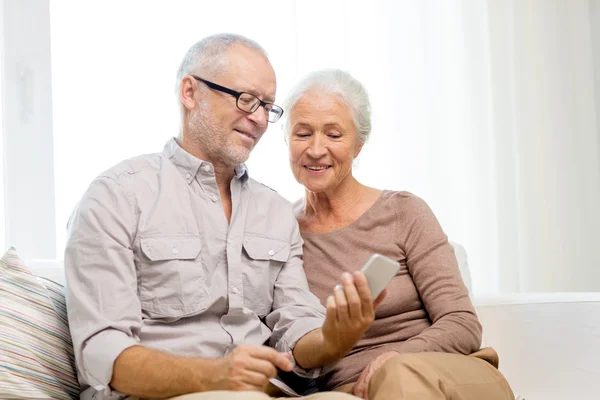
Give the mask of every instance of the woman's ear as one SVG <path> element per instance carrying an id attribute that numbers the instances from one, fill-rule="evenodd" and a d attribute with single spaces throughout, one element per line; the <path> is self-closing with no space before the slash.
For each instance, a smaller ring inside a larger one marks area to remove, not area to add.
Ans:
<path id="1" fill-rule="evenodd" d="M 360 153 L 363 147 L 364 143 L 362 143 L 359 141 L 355 147 L 354 154 L 354 159 L 356 159 Z"/>
<path id="2" fill-rule="evenodd" d="M 196 108 L 197 102 L 194 93 L 196 87 L 196 83 L 191 76 L 187 75 L 188 76 L 183 77 L 181 82 L 179 94 L 182 105 L 189 110 Z"/>

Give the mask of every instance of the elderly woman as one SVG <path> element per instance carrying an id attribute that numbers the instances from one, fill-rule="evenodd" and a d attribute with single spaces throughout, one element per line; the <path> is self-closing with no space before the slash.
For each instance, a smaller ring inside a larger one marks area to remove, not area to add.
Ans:
<path id="1" fill-rule="evenodd" d="M 311 74 L 294 89 L 287 102 L 288 118 L 285 127 L 289 147 L 290 163 L 295 179 L 306 188 L 305 197 L 294 205 L 304 243 L 304 263 L 311 290 L 329 307 L 334 302 L 326 300 L 341 274 L 357 271 L 373 253 L 379 253 L 398 261 L 403 267 L 387 287 L 387 295 L 376 312 L 376 320 L 352 351 L 317 381 L 321 390 L 340 390 L 373 400 L 385 399 L 404 400 L 449 399 L 476 400 L 515 399 L 510 387 L 497 368 L 497 355 L 492 348 L 480 349 L 482 329 L 459 272 L 453 250 L 433 213 L 423 200 L 411 193 L 376 189 L 362 184 L 353 177 L 353 161 L 359 154 L 370 134 L 371 128 L 369 99 L 364 87 L 347 73 L 339 70 L 326 70 Z M 392 166 L 387 173 L 399 173 Z"/>

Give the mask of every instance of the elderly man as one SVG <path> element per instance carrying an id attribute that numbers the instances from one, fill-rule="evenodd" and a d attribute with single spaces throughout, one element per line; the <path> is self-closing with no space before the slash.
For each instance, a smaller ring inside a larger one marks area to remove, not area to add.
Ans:
<path id="1" fill-rule="evenodd" d="M 278 120 L 284 111 L 275 104 L 276 76 L 264 51 L 258 44 L 241 36 L 225 34 L 208 37 L 191 47 L 182 61 L 177 79 L 182 121 L 179 140 L 170 139 L 161 153 L 137 157 L 120 163 L 94 180 L 71 216 L 65 257 L 68 311 L 79 377 L 84 390 L 81 398 L 114 399 L 126 397 L 165 398 L 191 393 L 217 391 L 243 391 L 241 399 L 267 397 L 262 391 L 278 369 L 310 377 L 318 376 L 321 366 L 333 362 L 349 351 L 374 320 L 374 306 L 363 274 L 344 275 L 328 301 L 326 313 L 317 298 L 310 293 L 302 266 L 302 241 L 290 204 L 271 190 L 250 178 L 244 163 L 269 124 Z M 199 398 L 219 396 L 240 398 L 240 392 L 199 393 Z M 315 396 L 350 396 L 332 392 Z"/>

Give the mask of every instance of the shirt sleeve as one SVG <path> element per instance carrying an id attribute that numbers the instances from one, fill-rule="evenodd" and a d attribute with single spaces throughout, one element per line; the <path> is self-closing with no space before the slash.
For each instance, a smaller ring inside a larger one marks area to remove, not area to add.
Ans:
<path id="1" fill-rule="evenodd" d="M 402 207 L 406 212 L 397 215 L 399 225 L 410 228 L 402 230 L 407 233 L 400 237 L 400 246 L 405 250 L 407 266 L 428 314 L 432 322 L 431 326 L 412 338 L 398 344 L 396 351 L 403 353 L 431 351 L 468 354 L 478 350 L 481 344 L 482 328 L 459 271 L 453 249 L 431 209 L 423 200 L 415 196 L 406 199 L 414 204 L 409 207 Z"/>
<path id="2" fill-rule="evenodd" d="M 114 363 L 119 354 L 127 348 L 137 344 L 141 325 L 141 308 L 137 295 L 137 279 L 133 252 L 131 247 L 134 229 L 134 217 L 132 205 L 119 182 L 109 177 L 99 177 L 91 185 L 77 206 L 69 221 L 67 242 L 65 254 L 66 292 L 67 308 L 77 367 L 83 381 L 97 390 L 104 390 L 108 394 L 114 393 L 109 386 L 112 376 Z"/>
<path id="3" fill-rule="evenodd" d="M 293 231 L 291 237 L 291 250 L 288 260 L 280 272 L 274 286 L 273 303 L 273 311 L 266 317 L 266 322 L 272 333 L 269 343 L 278 351 L 287 352 L 295 366 L 294 371 L 297 375 L 309 378 L 316 378 L 321 374 L 322 368 L 307 370 L 297 365 L 293 356 L 293 349 L 298 340 L 311 331 L 322 327 L 325 319 L 325 309 L 315 295 L 311 293 L 303 267 L 302 252 L 303 243 L 296 220 L 290 210 L 289 214 L 293 220 Z"/>

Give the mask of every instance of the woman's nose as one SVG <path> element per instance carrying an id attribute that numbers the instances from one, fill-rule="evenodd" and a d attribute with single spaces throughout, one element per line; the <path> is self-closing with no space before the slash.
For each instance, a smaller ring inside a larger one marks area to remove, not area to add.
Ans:
<path id="1" fill-rule="evenodd" d="M 323 140 L 320 135 L 313 135 L 310 142 L 308 153 L 311 157 L 315 158 L 319 158 L 326 154 L 327 150 L 326 144 Z"/>

